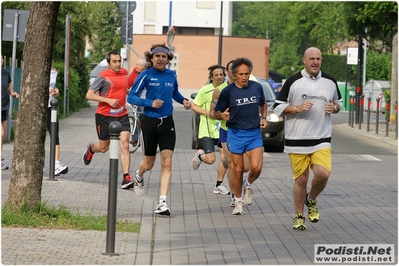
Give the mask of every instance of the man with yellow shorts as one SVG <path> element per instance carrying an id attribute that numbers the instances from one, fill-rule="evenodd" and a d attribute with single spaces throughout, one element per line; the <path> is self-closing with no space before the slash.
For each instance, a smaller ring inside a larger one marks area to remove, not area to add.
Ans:
<path id="1" fill-rule="evenodd" d="M 325 188 L 331 172 L 332 161 L 331 150 L 331 135 L 332 129 L 331 114 L 338 113 L 342 105 L 342 98 L 336 81 L 332 76 L 320 71 L 322 56 L 320 50 L 314 47 L 306 49 L 302 60 L 306 68 L 288 78 L 284 84 L 274 104 L 274 110 L 277 115 L 282 115 L 286 116 L 285 127 L 285 152 L 289 154 L 293 173 L 294 183 L 293 193 L 295 212 L 293 224 L 293 230 L 305 230 L 304 205 L 308 206 L 308 218 L 313 223 L 320 221 L 316 198 Z M 310 173 L 310 168 L 314 175 L 309 193 L 307 193 L 307 185 Z"/>

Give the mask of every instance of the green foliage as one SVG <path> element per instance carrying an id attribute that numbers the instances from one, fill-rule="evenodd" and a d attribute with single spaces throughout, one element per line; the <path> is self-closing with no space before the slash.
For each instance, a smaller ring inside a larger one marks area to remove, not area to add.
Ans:
<path id="1" fill-rule="evenodd" d="M 398 30 L 398 3 L 394 1 L 387 2 L 379 1 L 371 1 L 369 2 L 349 2 L 345 3 L 346 8 L 344 11 L 344 17 L 347 27 L 348 36 L 355 36 L 358 34 L 363 34 L 361 36 L 368 36 L 372 42 L 376 40 L 382 42 L 382 49 L 388 48 L 388 50 L 392 50 L 392 43 L 393 37 Z M 367 35 L 366 34 L 366 28 L 367 30 Z"/>
<path id="2" fill-rule="evenodd" d="M 85 97 L 89 85 L 88 79 L 89 75 L 86 67 L 81 67 L 80 71 L 86 71 L 86 74 L 83 76 L 88 78 L 80 79 L 80 74 L 76 70 L 72 68 L 70 69 L 69 86 L 69 99 L 69 110 L 68 114 L 77 111 L 82 107 L 88 106 L 88 103 Z M 58 73 L 57 80 L 57 86 L 61 94 L 57 97 L 58 103 L 58 113 L 62 118 L 64 107 L 64 62 L 54 62 L 53 67 L 57 69 Z"/>
<path id="3" fill-rule="evenodd" d="M 92 47 L 90 50 L 90 62 L 100 62 L 105 58 L 105 54 L 111 50 L 115 50 L 119 51 L 122 46 L 120 32 L 117 28 L 121 26 L 121 17 L 122 13 L 119 9 L 118 2 L 110 2 L 106 1 L 96 2 L 89 1 L 87 6 L 89 14 L 88 19 L 89 26 L 91 30 L 91 34 L 89 37 Z"/>
<path id="4" fill-rule="evenodd" d="M 32 227 L 37 228 L 60 229 L 83 230 L 91 230 L 106 231 L 107 227 L 107 217 L 105 216 L 98 217 L 94 216 L 90 213 L 85 215 L 79 213 L 75 214 L 71 213 L 64 205 L 58 208 L 47 206 L 46 202 L 41 204 L 32 210 L 26 204 L 18 211 L 7 205 L 2 208 L 1 222 L 3 227 Z M 121 232 L 140 232 L 141 224 L 127 221 L 117 220 L 116 223 L 116 231 Z"/>
<path id="5" fill-rule="evenodd" d="M 71 16 L 70 31 L 71 29 L 70 38 L 70 62 L 71 66 L 76 67 L 75 62 L 85 57 L 84 53 L 86 44 L 86 36 L 90 35 L 90 28 L 86 25 L 88 25 L 87 13 L 87 2 L 63 1 L 60 8 L 57 20 L 55 35 L 55 40 L 53 48 L 53 61 L 63 61 L 65 57 L 65 47 L 66 23 L 66 19 L 67 15 Z"/>
<path id="6" fill-rule="evenodd" d="M 380 53 L 373 51 L 367 51 L 366 77 L 366 80 L 372 80 L 370 79 L 379 80 L 390 80 L 390 74 L 392 70 L 392 55 L 390 54 L 384 53 Z"/>

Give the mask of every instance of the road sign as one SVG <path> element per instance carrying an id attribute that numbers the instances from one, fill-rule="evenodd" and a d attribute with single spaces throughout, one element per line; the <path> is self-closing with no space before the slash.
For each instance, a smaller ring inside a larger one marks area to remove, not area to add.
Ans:
<path id="1" fill-rule="evenodd" d="M 356 47 L 347 47 L 347 64 L 350 65 L 357 65 L 358 63 L 358 48 Z"/>
<path id="2" fill-rule="evenodd" d="M 18 13 L 18 19 L 17 40 L 19 42 L 24 42 L 27 23 L 27 22 L 29 15 L 29 11 L 23 10 L 5 9 L 4 12 L 3 29 L 2 40 L 5 41 L 13 41 L 14 39 L 14 30 L 15 18 L 15 14 Z"/>
<path id="3" fill-rule="evenodd" d="M 119 2 L 119 7 L 122 12 L 123 12 L 121 22 L 121 43 L 124 44 L 132 44 L 133 26 L 133 14 L 131 14 L 135 11 L 136 7 L 136 1 L 131 1 L 125 2 L 127 1 L 123 2 Z"/>
<path id="4" fill-rule="evenodd" d="M 122 12 L 126 12 L 126 11 L 130 13 L 134 12 L 136 8 L 136 1 L 132 1 L 124 2 L 126 1 L 122 1 L 120 2 L 119 3 L 119 7 Z"/>

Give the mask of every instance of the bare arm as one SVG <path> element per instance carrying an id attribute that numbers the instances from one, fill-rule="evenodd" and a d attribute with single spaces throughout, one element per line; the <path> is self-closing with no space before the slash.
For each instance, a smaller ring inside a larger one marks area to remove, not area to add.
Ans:
<path id="1" fill-rule="evenodd" d="M 19 98 L 19 94 L 13 90 L 13 86 L 12 83 L 9 83 L 8 86 L 8 91 L 10 95 L 14 98 Z"/>
<path id="2" fill-rule="evenodd" d="M 267 103 L 266 103 L 261 106 L 260 107 L 261 120 L 260 123 L 261 128 L 266 128 L 267 126 L 267 122 L 266 120 L 268 112 L 268 108 Z"/>
<path id="3" fill-rule="evenodd" d="M 191 110 L 195 111 L 194 112 L 199 114 L 202 115 L 208 116 L 209 112 L 208 110 L 205 110 L 200 107 L 194 103 L 192 103 L 191 106 Z"/>
<path id="4" fill-rule="evenodd" d="M 115 108 L 119 106 L 119 103 L 117 99 L 108 98 L 100 96 L 93 90 L 89 89 L 86 95 L 86 99 L 93 101 L 99 102 L 103 102 L 108 104 L 113 108 Z"/>
<path id="5" fill-rule="evenodd" d="M 214 109 L 216 105 L 220 95 L 220 90 L 216 87 L 213 92 L 212 97 L 211 105 L 210 106 L 209 114 L 208 116 L 212 119 L 218 119 L 215 117 L 215 113 Z"/>

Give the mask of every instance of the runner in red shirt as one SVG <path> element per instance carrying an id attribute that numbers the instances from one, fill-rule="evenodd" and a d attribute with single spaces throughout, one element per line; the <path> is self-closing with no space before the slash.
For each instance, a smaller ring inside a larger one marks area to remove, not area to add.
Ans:
<path id="1" fill-rule="evenodd" d="M 87 149 L 83 157 L 83 161 L 85 165 L 89 165 L 95 152 L 99 152 L 104 153 L 108 151 L 110 143 L 110 134 L 108 128 L 109 124 L 114 121 L 119 121 L 122 126 L 122 130 L 120 134 L 120 144 L 121 152 L 120 159 L 122 168 L 124 175 L 121 188 L 126 189 L 132 188 L 134 182 L 129 173 L 130 165 L 130 154 L 128 144 L 130 133 L 130 126 L 126 108 L 126 96 L 129 88 L 128 83 L 128 71 L 121 67 L 121 56 L 117 51 L 107 53 L 106 58 L 108 65 L 108 69 L 99 73 L 99 75 L 95 80 L 87 92 L 86 97 L 89 100 L 98 102 L 98 106 L 95 115 L 95 120 L 97 133 L 99 140 L 97 143 L 91 142 L 88 144 Z"/>

